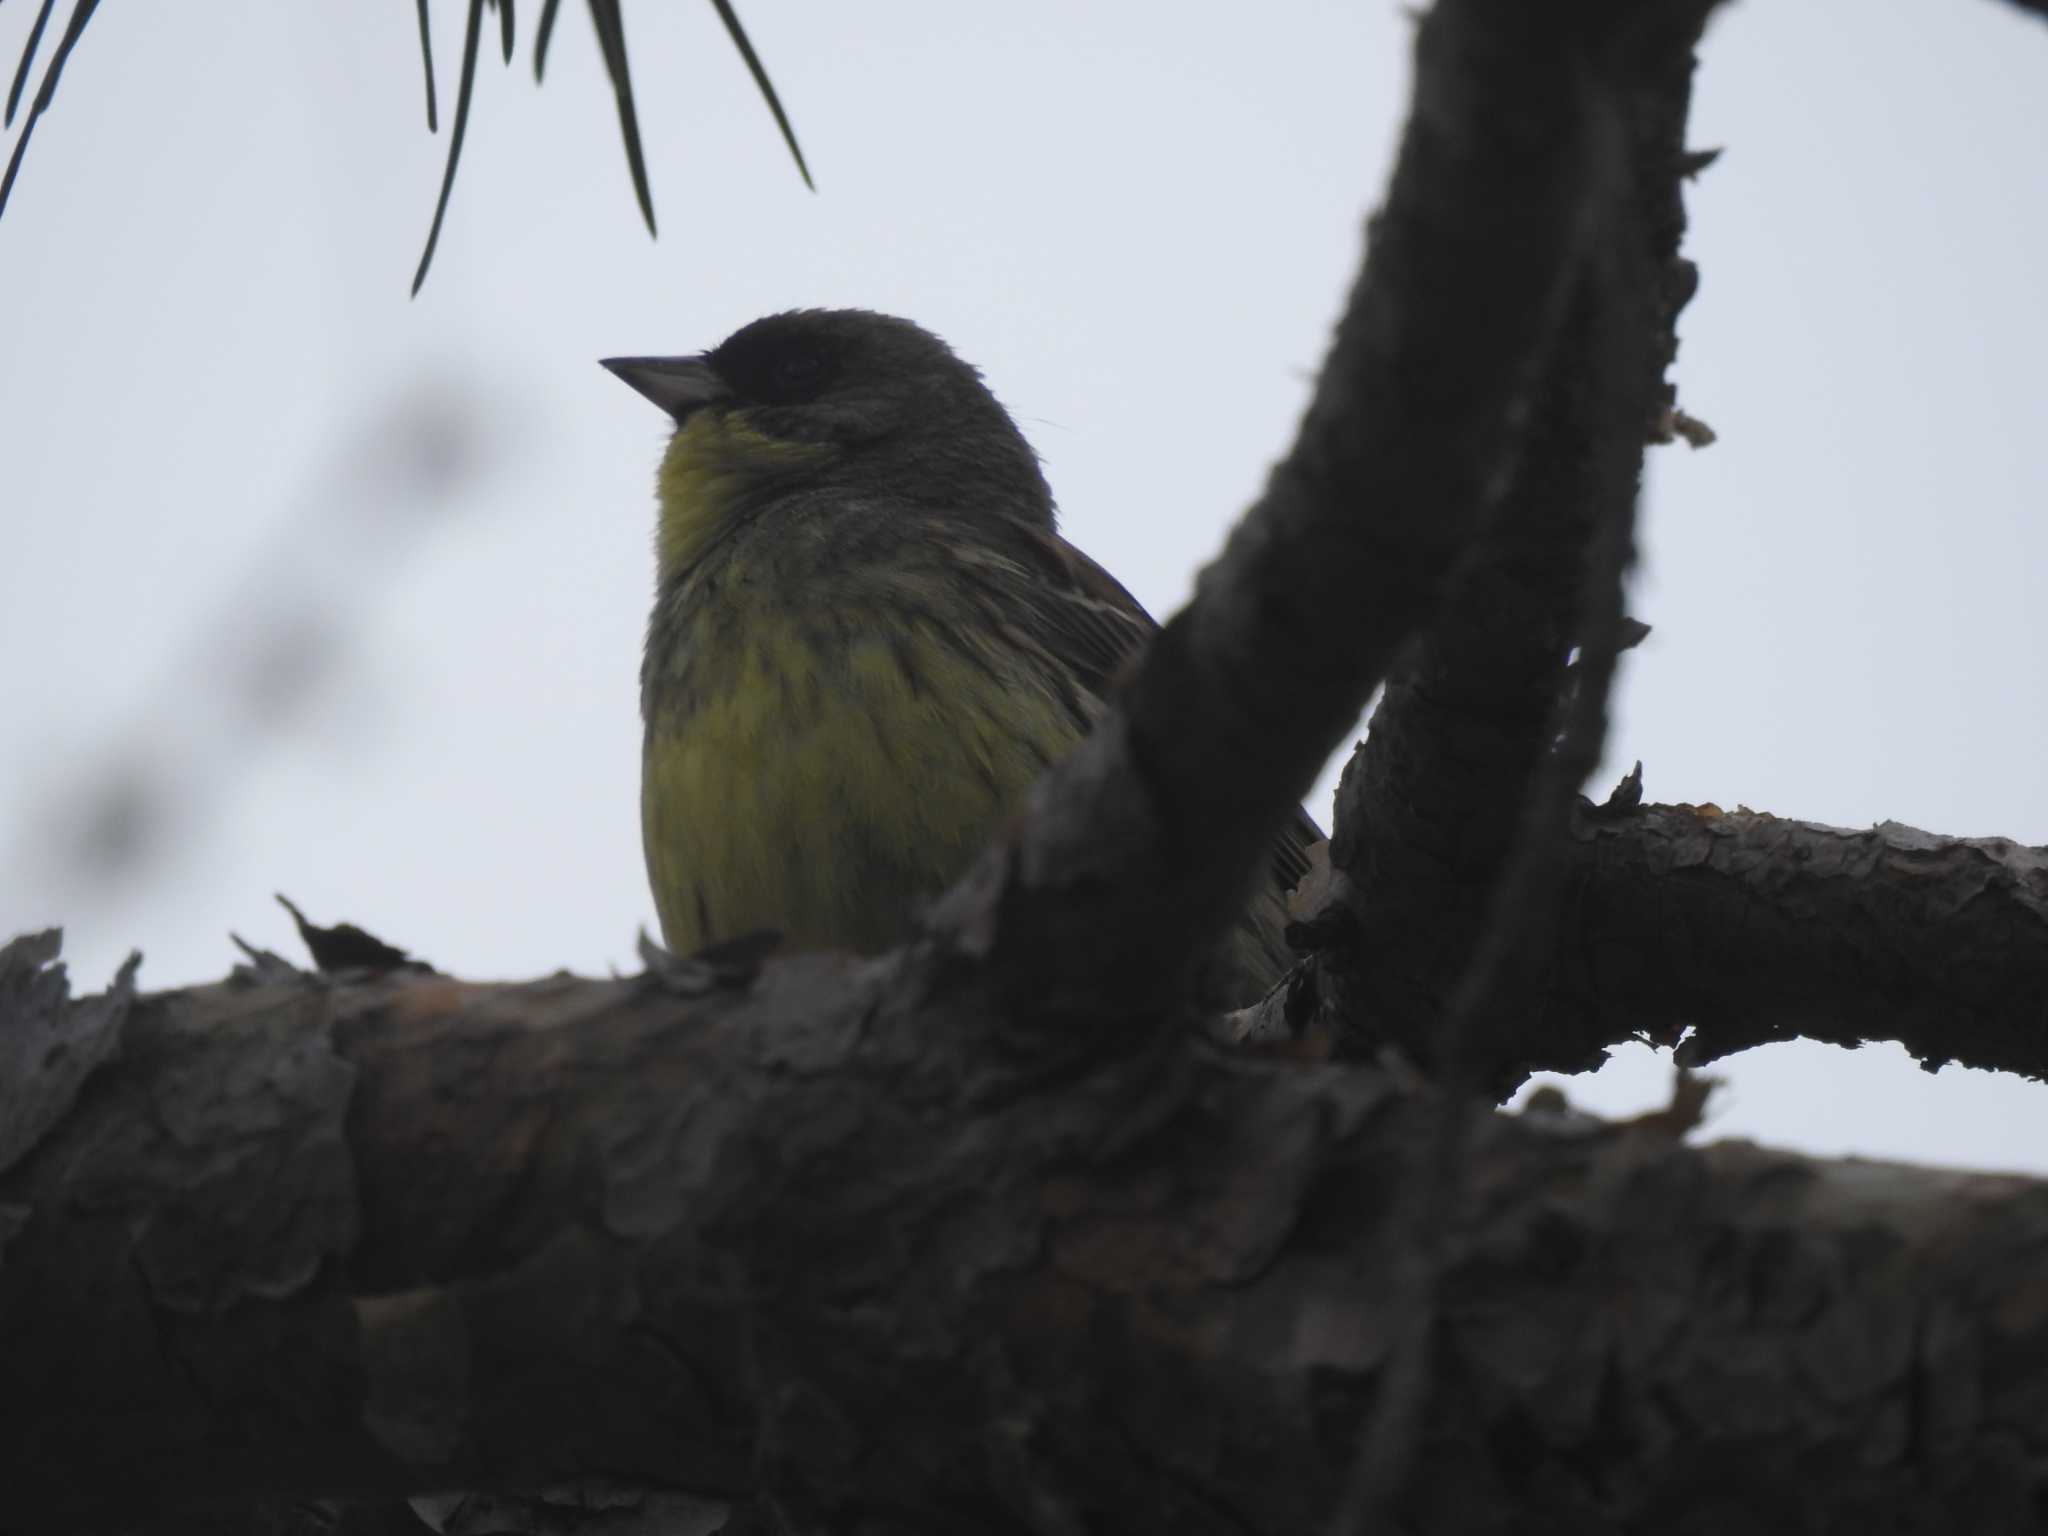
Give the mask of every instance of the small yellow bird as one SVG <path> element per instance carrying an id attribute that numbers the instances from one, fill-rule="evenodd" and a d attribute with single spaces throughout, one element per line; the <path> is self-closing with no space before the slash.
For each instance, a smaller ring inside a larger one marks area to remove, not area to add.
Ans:
<path id="1" fill-rule="evenodd" d="M 603 366 L 672 415 L 677 427 L 658 471 L 657 590 L 642 667 L 644 848 L 665 941 L 679 954 L 759 929 L 778 929 L 793 946 L 877 952 L 905 938 L 923 905 L 946 888 L 1023 802 L 1031 783 L 1084 736 L 1101 713 L 1111 678 L 1157 628 L 1125 588 L 1056 533 L 1054 505 L 1035 453 L 975 370 L 915 323 L 870 312 L 809 310 L 758 319 L 703 356 L 611 358 Z M 1318 829 L 1302 814 L 1285 831 L 1204 996 L 1233 1006 L 1253 1000 L 1286 971 L 1285 894 L 1304 876 Z"/>

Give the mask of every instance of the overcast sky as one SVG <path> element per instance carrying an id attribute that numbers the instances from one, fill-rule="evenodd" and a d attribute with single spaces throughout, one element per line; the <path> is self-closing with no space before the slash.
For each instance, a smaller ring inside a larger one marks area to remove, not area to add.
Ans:
<path id="1" fill-rule="evenodd" d="M 1409 28 L 1398 4 L 749 7 L 747 18 L 808 152 L 819 192 L 804 190 L 708 5 L 631 6 L 627 17 L 661 238 L 640 227 L 596 50 L 580 7 L 564 7 L 544 88 L 487 52 L 449 222 L 424 293 L 406 299 L 445 153 L 463 7 L 435 4 L 443 135 L 428 137 L 411 7 L 211 3 L 104 8 L 79 47 L 0 226 L 0 721 L 0 933 L 61 921 L 79 983 L 96 988 L 132 945 L 151 987 L 218 977 L 234 958 L 228 932 L 295 954 L 278 889 L 322 920 L 352 919 L 466 977 L 632 967 L 635 929 L 654 925 L 638 851 L 636 666 L 650 581 L 651 474 L 664 437 L 660 416 L 594 365 L 610 354 L 700 350 L 763 311 L 850 303 L 914 316 L 979 364 L 1044 456 L 1068 532 L 1161 614 L 1177 605 L 1290 436 L 1388 169 L 1405 90 Z M 1891 818 L 1936 831 L 2048 843 L 2047 303 L 2038 271 L 2048 240 L 2048 28 L 1995 0 L 1754 0 L 1723 11 L 1704 48 L 1693 140 L 1728 151 L 1690 196 L 1702 291 L 1682 322 L 1681 399 L 1722 434 L 1712 450 L 1655 455 L 1633 609 L 1656 633 L 1626 662 L 1605 784 L 1641 757 L 1651 798 L 1739 804 L 1852 828 Z M 1738 1057 L 1709 1131 L 1825 1151 L 2048 1171 L 2048 1088 L 1953 1070 L 1926 1076 L 1899 1051 L 1786 1045 Z M 1567 1093 L 1611 1112 L 1661 1097 L 1669 1064 L 1637 1050 Z M 0 56 L 10 68 L 35 7 L 0 9 Z"/>

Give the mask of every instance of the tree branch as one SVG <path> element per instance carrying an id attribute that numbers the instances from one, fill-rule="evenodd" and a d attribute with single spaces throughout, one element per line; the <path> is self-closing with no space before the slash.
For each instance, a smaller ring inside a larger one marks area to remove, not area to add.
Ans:
<path id="1" fill-rule="evenodd" d="M 1525 415 L 1616 189 L 1637 92 L 1604 51 L 1633 5 L 1444 0 L 1421 26 L 1415 111 L 1369 258 L 1294 451 L 1085 746 L 935 916 L 928 942 L 873 963 L 816 955 L 769 967 L 684 961 L 631 980 L 478 987 L 419 972 L 325 980 L 262 966 L 216 988 L 69 1002 L 35 944 L 0 951 L 0 1425 L 16 1522 L 43 1529 L 175 1518 L 222 1503 L 556 1487 L 596 1474 L 751 1505 L 763 1525 L 790 1530 L 1301 1532 L 1342 1504 L 1368 1420 L 1412 1403 L 1415 1419 L 1378 1505 L 1408 1528 L 2026 1528 L 2048 1496 L 2038 1255 L 2048 1238 L 2048 1188 L 2028 1180 L 1808 1160 L 1535 1114 L 1517 1122 L 1356 1065 L 1231 1058 L 1144 1019 L 1230 916 L 1267 835 L 1444 586 L 1513 481 Z M 1879 843 L 1863 867 L 1834 843 L 1624 811 L 1579 819 L 1557 910 L 1623 938 L 1562 950 L 1514 1060 L 1584 1059 L 1655 982 L 1653 943 L 1681 959 L 1682 1009 L 1725 995 L 1729 1022 L 1695 1052 L 1723 1051 L 1757 1027 L 1685 945 L 1738 905 L 1770 960 L 1859 964 L 1904 1015 L 1933 987 L 1987 986 L 1931 919 L 1972 925 L 1975 961 L 2038 962 L 2042 857 Z M 1538 580 L 1515 652 L 1551 697 L 1562 586 Z M 1656 875 L 1668 919 L 1637 938 L 1607 902 Z M 1456 1143 L 1456 1205 L 1418 1225 L 1402 1192 L 1432 1188 Z M 1017 1032 L 1047 1010 L 1113 1027 Z M 1903 963 L 1863 942 L 1920 924 Z M 2034 991 L 2000 1017 L 2042 1018 L 2040 970 L 2022 969 Z M 1812 931 L 1823 916 L 1850 935 L 1838 957 Z M 1427 1390 L 1407 1392 L 1394 1362 L 1420 1361 Z"/>
<path id="2" fill-rule="evenodd" d="M 1398 1041 L 1411 1059 L 1454 1071 L 1497 1054 L 1481 1038 L 1512 1029 L 1532 935 L 1543 940 L 1558 871 L 1559 837 L 1580 783 L 1599 758 L 1606 693 L 1621 640 L 1621 577 L 1628 557 L 1644 446 L 1673 393 L 1662 377 L 1676 350 L 1674 325 L 1697 280 L 1681 257 L 1683 148 L 1693 54 L 1707 7 L 1679 6 L 1646 11 L 1614 37 L 1600 63 L 1626 127 L 1624 161 L 1601 208 L 1600 233 L 1576 275 L 1570 312 L 1544 372 L 1531 428 L 1505 499 L 1461 567 L 1442 611 L 1392 681 L 1339 787 L 1330 891 L 1301 934 L 1319 952 L 1317 979 L 1325 1024 L 1366 1024 L 1365 1039 Z"/>
<path id="3" fill-rule="evenodd" d="M 1199 585 L 1195 602 L 1165 626 L 1088 742 L 1041 783 L 1025 819 L 941 908 L 935 926 L 959 950 L 988 959 L 1014 995 L 1048 1000 L 1139 1001 L 1183 971 L 1240 907 L 1272 831 L 1297 802 L 1411 632 L 1431 615 L 1452 564 L 1507 480 L 1532 386 L 1557 326 L 1614 153 L 1617 114 L 1586 62 L 1612 25 L 1605 6 L 1442 0 L 1418 30 L 1414 101 L 1391 188 L 1297 442 Z"/>
<path id="4" fill-rule="evenodd" d="M 1299 1532 L 1327 1516 L 1394 1343 L 1383 1303 L 1403 1262 L 1388 1192 L 1414 1175 L 1439 1111 L 1369 1068 L 1229 1059 L 1182 1037 L 1054 1079 L 962 1044 L 989 1031 L 931 971 L 812 958 L 771 966 L 753 987 L 678 999 L 654 978 L 475 986 L 427 975 L 234 983 L 134 1000 L 118 1057 L 0 1184 L 11 1227 L 0 1272 L 0 1421 L 13 1523 L 36 1530 L 109 1524 L 239 1499 L 530 1487 L 596 1472 L 715 1498 L 752 1495 L 787 1529 Z M 2030 1180 L 1799 1159 L 1736 1145 L 1696 1152 L 1651 1133 L 1470 1111 L 1470 1201 L 1445 1251 L 1421 1454 L 1395 1505 L 1411 1529 L 1632 1528 L 1665 1520 L 1862 1531 L 1875 1510 L 1905 1526 L 2011 1529 L 2048 1487 L 2040 1392 L 2048 1341 L 2036 1295 L 2048 1189 Z"/>
<path id="5" fill-rule="evenodd" d="M 1609 1046 L 1637 1037 L 1677 1045 L 1682 1062 L 1701 1064 L 1762 1043 L 1799 1037 L 1847 1046 L 1894 1039 L 1931 1069 L 1949 1062 L 2048 1078 L 2048 851 L 1999 839 L 1947 839 L 1890 822 L 1858 832 L 1712 806 L 1652 805 L 1613 816 L 1583 806 L 1573 822 L 1553 958 L 1501 1069 L 1509 1085 L 1533 1070 L 1587 1071 Z"/>

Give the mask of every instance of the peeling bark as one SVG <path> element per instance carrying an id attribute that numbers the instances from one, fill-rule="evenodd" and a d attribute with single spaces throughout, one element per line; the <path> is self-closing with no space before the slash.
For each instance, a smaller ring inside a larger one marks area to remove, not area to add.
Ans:
<path id="1" fill-rule="evenodd" d="M 1394 1040 L 1413 1061 L 1483 1083 L 1503 1032 L 1510 1036 L 1557 890 L 1562 832 L 1580 784 L 1598 761 L 1615 658 L 1625 641 L 1621 581 L 1628 562 L 1644 448 L 1658 433 L 1676 395 L 1664 375 L 1677 350 L 1675 322 L 1697 286 L 1697 273 L 1678 253 L 1686 224 L 1679 186 L 1695 160 L 1683 147 L 1702 6 L 1647 8 L 1614 34 L 1600 60 L 1616 125 L 1588 253 L 1575 274 L 1567 318 L 1545 362 L 1531 421 L 1500 502 L 1463 557 L 1441 609 L 1396 671 L 1339 786 L 1330 886 L 1299 932 L 1317 950 L 1316 986 L 1322 1025 L 1353 1049 Z"/>
<path id="2" fill-rule="evenodd" d="M 1504 1099 L 1536 1071 L 1596 1071 L 1611 1046 L 1638 1040 L 1673 1049 L 1680 1065 L 1698 1066 L 1758 1045 L 1798 1038 L 1845 1046 L 1897 1041 L 1931 1071 L 1949 1063 L 2048 1079 L 2048 851 L 1997 838 L 1948 838 L 1893 823 L 1855 831 L 1710 805 L 1592 805 L 1582 800 L 1559 844 L 1559 881 L 1529 935 L 1538 947 L 1507 1029 L 1478 1042 L 1468 1067 L 1493 1098 Z M 1431 962 L 1363 932 L 1344 936 L 1362 967 L 1389 966 L 1385 987 Z M 1355 1050 L 1409 1043 L 1362 1010 L 1343 1016 Z M 1300 1012 L 1331 1006 L 1321 997 Z"/>
<path id="3" fill-rule="evenodd" d="M 1931 1070 L 1949 1062 L 2048 1078 L 2048 851 L 2004 840 L 1940 837 L 1895 823 L 1854 831 L 1713 806 L 1659 805 L 1608 817 L 1583 809 L 1571 832 L 1568 882 L 1553 968 L 1522 1035 L 1519 1067 L 1583 1068 L 1605 1047 L 1637 1036 L 1680 1045 L 1680 1060 L 1698 1065 L 1768 1041 L 1804 1038 L 1843 1045 L 1896 1040 Z"/>
<path id="4" fill-rule="evenodd" d="M 1515 1119 L 1376 1065 L 1213 1050 L 1172 1011 L 1187 962 L 1234 910 L 1267 835 L 1404 644 L 1438 624 L 1391 704 L 1379 798 L 1338 829 L 1356 929 L 1325 1003 L 1343 1027 L 1427 1057 L 1425 1020 L 1507 928 L 1471 900 L 1506 874 L 1516 941 L 1461 1082 L 1592 1063 L 1612 1040 L 1646 1032 L 1703 1059 L 1793 1030 L 1830 1040 L 1893 1033 L 1922 1054 L 2039 1071 L 2048 1000 L 2041 852 L 1631 803 L 1561 821 L 1553 756 L 1564 633 L 1608 651 L 1618 611 L 1585 601 L 1583 552 L 1616 527 L 1645 428 L 1678 419 L 1658 389 L 1675 280 L 1675 189 L 1685 70 L 1706 0 L 1441 0 L 1419 31 L 1415 104 L 1393 184 L 1299 440 L 1197 593 L 1119 690 L 1110 715 L 904 951 L 874 962 L 699 955 L 627 980 L 475 985 L 417 970 L 304 977 L 270 956 L 218 987 L 71 1001 L 40 937 L 0 950 L 0 1472 L 20 1528 L 247 1529 L 408 1529 L 395 1498 L 510 1494 L 630 1530 L 731 1504 L 749 1530 L 1301 1533 L 1352 1510 L 1369 1426 L 1407 1415 L 1370 1492 L 1385 1525 L 1427 1531 L 2036 1530 L 2048 1503 L 2048 1186 L 2024 1179 L 1804 1159 L 1539 1111 Z M 1614 265 L 1617 208 L 1645 240 Z"/>
<path id="5" fill-rule="evenodd" d="M 1196 600 L 1157 636 L 1089 740 L 1042 781 L 1026 815 L 936 916 L 936 928 L 996 975 L 1013 1000 L 1142 1004 L 1161 995 L 1240 907 L 1271 833 L 1293 809 L 1409 636 L 1433 615 L 1452 567 L 1508 484 L 1540 371 L 1624 160 L 1618 149 L 1634 78 L 1616 57 L 1632 28 L 1613 4 L 1502 4 L 1495 0 L 1442 0 L 1419 24 L 1413 104 L 1392 183 L 1297 440 L 1198 587 Z M 1708 6 L 1691 1 L 1668 8 L 1693 24 L 1676 45 L 1685 59 Z"/>
<path id="6" fill-rule="evenodd" d="M 1304 1532 L 1328 1516 L 1394 1345 L 1385 1301 L 1404 1261 L 1392 1212 L 1443 1110 L 1368 1067 L 1226 1057 L 1170 1029 L 1061 1075 L 985 1048 L 1006 1022 L 961 1009 L 930 954 L 865 966 L 814 958 L 771 965 L 752 987 L 679 1000 L 654 978 L 476 987 L 437 977 L 252 982 L 137 998 L 119 1059 L 99 1069 L 73 1111 L 0 1181 L 0 1202 L 25 1214 L 0 1255 L 0 1444 L 7 1447 L 10 1523 L 29 1530 L 110 1525 L 259 1496 L 385 1497 L 440 1488 L 521 1489 L 599 1473 L 708 1498 L 753 1497 L 787 1530 Z M 1444 1248 L 1425 1420 L 1396 1508 L 1413 1529 L 2030 1529 L 2048 1486 L 2047 1188 L 2034 1180 L 1794 1158 L 1735 1143 L 1696 1152 L 1655 1133 L 1472 1110 L 1465 1213 Z"/>

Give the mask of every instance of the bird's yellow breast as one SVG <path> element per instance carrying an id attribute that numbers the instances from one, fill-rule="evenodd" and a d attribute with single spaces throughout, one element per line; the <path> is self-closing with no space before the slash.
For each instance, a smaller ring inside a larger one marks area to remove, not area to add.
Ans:
<path id="1" fill-rule="evenodd" d="M 657 475 L 658 520 L 656 530 L 657 569 L 663 581 L 695 564 L 722 533 L 747 496 L 787 476 L 799 474 L 828 455 L 827 447 L 777 438 L 749 425 L 741 411 L 697 411 L 671 438 Z"/>
<path id="2" fill-rule="evenodd" d="M 744 627 L 725 628 L 701 610 L 663 643 L 696 648 L 687 696 L 649 710 L 643 762 L 643 831 L 649 872 L 666 941 L 680 953 L 760 928 L 779 929 L 794 946 L 879 950 L 902 938 L 919 903 L 942 891 L 1015 809 L 1042 768 L 1072 747 L 1080 731 L 1023 654 L 936 634 L 928 617 L 908 609 L 797 607 L 763 597 L 744 602 Z"/>

